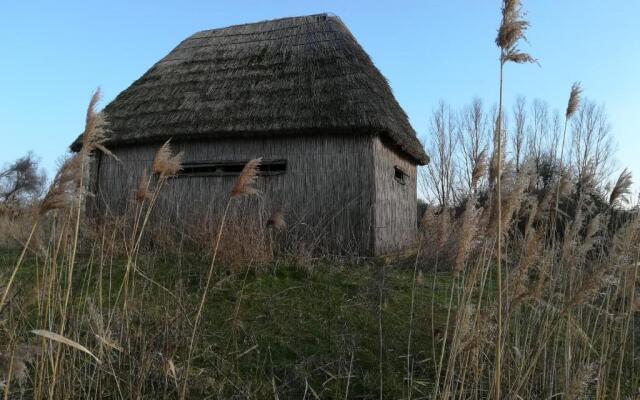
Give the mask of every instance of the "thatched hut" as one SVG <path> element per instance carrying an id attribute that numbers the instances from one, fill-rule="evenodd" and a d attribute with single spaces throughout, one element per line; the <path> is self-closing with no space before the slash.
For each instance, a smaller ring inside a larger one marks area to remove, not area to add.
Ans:
<path id="1" fill-rule="evenodd" d="M 247 159 L 263 157 L 258 185 L 263 194 L 258 202 L 263 216 L 278 208 L 283 208 L 290 229 L 305 227 L 309 238 L 335 251 L 355 251 L 361 254 L 380 254 L 400 249 L 412 243 L 416 235 L 416 166 L 426 164 L 428 159 L 407 117 L 395 99 L 386 80 L 338 17 L 324 14 L 273 20 L 199 32 L 186 39 L 104 108 L 112 132 L 108 145 L 120 162 L 97 153 L 92 170 L 91 186 L 101 213 L 119 213 L 124 209 L 144 168 L 150 164 L 160 144 L 170 138 L 174 148 L 185 153 L 183 170 L 167 184 L 165 199 L 166 214 L 181 220 L 212 218 L 226 201 L 232 183 Z"/>

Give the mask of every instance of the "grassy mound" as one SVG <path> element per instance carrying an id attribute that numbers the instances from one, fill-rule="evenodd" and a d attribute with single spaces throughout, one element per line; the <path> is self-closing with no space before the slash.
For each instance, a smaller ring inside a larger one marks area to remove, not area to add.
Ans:
<path id="1" fill-rule="evenodd" d="M 430 393 L 440 351 L 441 340 L 447 324 L 451 277 L 448 273 L 419 273 L 413 291 L 413 270 L 377 265 L 330 265 L 325 263 L 306 267 L 291 264 L 247 265 L 230 271 L 222 266 L 217 268 L 206 304 L 190 370 L 189 398 L 219 397 L 258 398 L 277 396 L 281 398 L 378 398 L 381 392 L 385 398 L 406 397 L 410 386 L 414 395 Z M 124 273 L 124 261 L 86 256 L 79 261 L 74 275 L 71 338 L 87 347 L 102 360 L 102 365 L 93 364 L 90 358 L 70 348 L 63 348 L 66 357 L 74 358 L 73 380 L 94 380 L 91 395 L 96 397 L 140 395 L 145 398 L 172 398 L 178 395 L 192 325 L 207 268 L 206 261 L 196 257 L 158 258 L 139 258 L 132 286 L 136 300 L 116 312 L 117 291 Z M 17 343 L 37 343 L 28 331 L 47 324 L 36 316 L 46 303 L 33 292 L 45 266 L 32 257 L 20 271 L 10 308 L 22 314 L 12 322 Z M 5 252 L 0 255 L 4 273 L 9 270 L 16 254 Z M 23 394 L 38 390 L 38 382 L 21 382 Z M 29 368 L 38 368 L 36 360 Z"/>

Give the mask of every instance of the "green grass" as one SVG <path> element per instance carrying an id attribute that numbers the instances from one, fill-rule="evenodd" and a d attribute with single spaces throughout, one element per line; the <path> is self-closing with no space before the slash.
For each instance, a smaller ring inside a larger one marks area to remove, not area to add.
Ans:
<path id="1" fill-rule="evenodd" d="M 406 360 L 413 270 L 384 267 L 384 284 L 380 301 L 383 268 L 379 265 L 334 265 L 323 263 L 304 268 L 290 264 L 243 266 L 230 271 L 220 265 L 207 299 L 192 367 L 189 391 L 192 398 L 227 397 L 235 394 L 255 398 L 274 397 L 274 390 L 280 398 L 300 398 L 306 393 L 311 399 L 314 393 L 323 398 L 344 398 L 348 391 L 348 398 L 378 398 L 381 388 L 384 398 L 406 397 Z M 161 352 L 172 358 L 178 369 L 182 364 L 207 265 L 206 258 L 193 257 L 163 258 L 141 258 L 137 266 L 150 280 L 136 274 L 135 290 L 138 294 L 128 332 L 137 337 L 139 355 Z M 448 273 L 425 273 L 416 286 L 412 343 L 413 395 L 430 392 L 434 374 L 432 328 L 442 332 L 446 323 L 451 277 Z M 96 260 L 85 257 L 79 260 L 75 271 L 74 294 L 77 320 L 86 312 L 87 299 L 98 304 L 98 276 L 100 268 Z M 123 261 L 102 264 L 102 309 L 105 314 L 111 307 L 123 274 Z M 36 260 L 30 257 L 18 275 L 18 290 L 25 292 L 35 283 Z M 143 364 L 131 359 L 120 362 L 122 376 Z M 142 389 L 145 395 L 158 391 L 161 384 L 148 378 Z M 16 254 L 0 251 L 0 266 L 10 265 Z M 27 318 L 21 330 L 32 329 L 35 318 Z M 78 338 L 91 346 L 91 335 Z M 382 354 L 380 347 L 380 321 L 382 328 Z M 171 395 L 174 388 L 163 389 Z"/>

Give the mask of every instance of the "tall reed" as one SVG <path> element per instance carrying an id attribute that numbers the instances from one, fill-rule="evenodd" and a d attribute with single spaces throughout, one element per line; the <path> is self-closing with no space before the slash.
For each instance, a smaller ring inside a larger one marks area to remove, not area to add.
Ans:
<path id="1" fill-rule="evenodd" d="M 502 128 L 502 121 L 504 69 L 505 64 L 509 62 L 520 63 L 530 63 L 536 61 L 528 54 L 520 51 L 517 46 L 521 40 L 525 38 L 525 32 L 529 25 L 524 16 L 519 0 L 503 0 L 502 9 L 502 19 L 495 42 L 501 51 L 499 59 L 500 65 L 498 112 L 497 116 L 494 142 L 495 144 L 494 155 L 496 162 L 496 204 L 498 221 L 502 220 L 501 178 L 502 170 L 502 139 L 503 135 Z M 498 333 L 496 337 L 496 352 L 495 356 L 496 372 L 494 386 L 494 394 L 496 398 L 500 398 L 502 353 L 502 316 L 503 312 L 502 285 L 502 222 L 497 223 L 497 281 L 498 301 L 497 305 Z"/>

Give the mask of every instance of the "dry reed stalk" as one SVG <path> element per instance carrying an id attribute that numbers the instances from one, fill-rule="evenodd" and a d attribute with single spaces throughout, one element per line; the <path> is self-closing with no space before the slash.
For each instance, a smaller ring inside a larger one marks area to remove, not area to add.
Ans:
<path id="1" fill-rule="evenodd" d="M 572 86 L 565 115 L 565 119 L 562 140 L 559 162 L 562 169 L 562 162 L 563 164 L 565 142 L 566 138 L 566 134 L 569 121 L 578 108 L 580 103 L 581 93 L 582 95 L 582 89 L 579 83 L 575 82 Z M 557 219 L 560 194 L 560 185 L 558 191 L 556 195 L 555 214 L 557 215 L 553 218 Z M 555 233 L 555 220 L 554 222 L 553 230 Z"/>
<path id="2" fill-rule="evenodd" d="M 131 248 L 127 254 L 127 260 L 125 268 L 125 274 L 117 293 L 115 302 L 118 302 L 123 291 L 124 291 L 123 302 L 123 311 L 126 315 L 129 295 L 129 281 L 131 274 L 131 270 L 138 253 L 145 229 L 148 224 L 153 210 L 159 197 L 162 188 L 168 178 L 176 175 L 182 169 L 182 163 L 183 153 L 181 152 L 174 154 L 170 145 L 170 138 L 159 148 L 154 157 L 152 165 L 152 173 L 158 176 L 158 181 L 151 195 L 145 211 L 140 203 L 139 212 L 136 213 L 134 224 L 134 228 L 131 238 Z M 148 189 L 151 183 L 151 176 L 146 182 L 140 181 L 142 188 L 138 187 L 138 192 L 146 197 L 149 197 Z M 106 326 L 109 327 L 115 312 L 110 315 Z"/>
<path id="3" fill-rule="evenodd" d="M 216 238 L 210 265 L 207 275 L 205 286 L 199 304 L 190 339 L 185 369 L 185 377 L 181 392 L 180 399 L 183 400 L 186 398 L 189 375 L 189 371 L 193 349 L 198 328 L 202 313 L 209 289 L 222 234 L 224 229 L 227 216 L 232 200 L 245 196 L 257 195 L 258 191 L 252 186 L 255 182 L 261 158 L 250 160 L 244 167 L 241 173 L 235 182 L 224 210 Z"/>
<path id="4" fill-rule="evenodd" d="M 565 395 L 566 400 L 571 400 L 582 399 L 586 398 L 586 391 L 589 384 L 593 379 L 595 372 L 595 365 L 591 364 L 580 366 L 574 374 Z"/>
<path id="5" fill-rule="evenodd" d="M 63 337 L 67 320 L 67 313 L 72 289 L 74 268 L 76 259 L 82 209 L 82 204 L 84 189 L 84 177 L 85 167 L 88 163 L 90 154 L 93 150 L 102 146 L 106 133 L 106 122 L 102 116 L 96 110 L 97 103 L 100 98 L 99 88 L 92 97 L 87 110 L 86 116 L 85 129 L 82 135 L 83 139 L 83 145 L 77 157 L 80 159 L 80 165 L 76 179 L 77 201 L 75 205 L 76 210 L 72 247 L 67 269 L 67 283 L 64 298 L 64 303 L 61 313 L 61 320 L 59 332 L 60 337 Z M 60 344 L 57 350 L 53 367 L 52 382 L 49 388 L 49 396 L 53 398 L 55 391 L 56 378 L 62 352 L 62 344 Z"/>
<path id="6" fill-rule="evenodd" d="M 4 289 L 2 297 L 0 300 L 0 312 L 3 310 L 7 297 L 14 281 L 17 273 L 19 269 L 26 254 L 26 252 L 29 246 L 37 228 L 39 220 L 37 219 L 33 224 L 25 244 L 17 261 L 14 267 L 7 283 Z"/>
<path id="7" fill-rule="evenodd" d="M 3 309 L 6 299 L 32 240 L 40 222 L 40 218 L 48 212 L 69 206 L 74 195 L 77 180 L 80 174 L 81 158 L 77 155 L 65 160 L 56 175 L 45 196 L 38 208 L 38 213 L 26 241 L 22 247 L 21 253 L 6 285 L 0 303 L 0 310 Z"/>
<path id="8" fill-rule="evenodd" d="M 508 306 L 508 314 L 512 315 L 522 303 L 528 298 L 534 298 L 533 290 L 527 289 L 526 284 L 529 272 L 534 266 L 539 256 L 540 248 L 540 244 L 543 238 L 542 231 L 537 231 L 533 227 L 531 230 L 526 234 L 524 247 L 515 271 L 509 283 L 509 297 L 512 301 Z"/>
<path id="9" fill-rule="evenodd" d="M 502 245 L 502 237 L 501 180 L 502 158 L 502 115 L 504 66 L 507 62 L 522 63 L 536 62 L 536 60 L 528 54 L 519 51 L 517 47 L 519 40 L 525 39 L 525 32 L 529 24 L 525 19 L 519 0 L 503 0 L 502 9 L 502 19 L 495 42 L 500 49 L 500 68 L 498 112 L 495 136 L 497 136 L 495 154 L 497 171 L 495 171 L 496 180 L 498 225 L 497 232 L 497 273 L 498 307 L 497 313 L 498 317 L 498 334 L 496 340 L 494 387 L 492 392 L 497 399 L 501 398 L 502 352 Z"/>
<path id="10" fill-rule="evenodd" d="M 436 382 L 432 398 L 445 398 L 447 397 L 440 395 L 440 378 L 443 370 L 444 362 L 445 350 L 448 343 L 449 337 L 449 329 L 451 317 L 453 310 L 453 303 L 455 288 L 455 282 L 458 278 L 454 277 L 454 281 L 451 285 L 447 309 L 447 315 L 445 325 L 444 333 L 440 350 L 440 356 L 436 364 L 436 375 L 435 382 Z M 445 377 L 447 377 L 449 373 L 449 366 L 447 366 L 447 370 L 445 372 Z M 436 360 L 434 357 L 434 363 Z M 434 282 L 435 284 L 435 277 Z"/>
<path id="11" fill-rule="evenodd" d="M 13 348 L 9 356 L 0 353 L 0 374 L 4 377 L 4 381 L 0 381 L 0 389 L 4 389 L 4 399 L 8 400 L 9 398 L 11 383 L 15 380 L 22 382 L 27 375 L 27 367 L 24 360 L 17 355 L 14 348 Z"/>
<path id="12" fill-rule="evenodd" d="M 409 330 L 407 344 L 407 360 L 406 365 L 408 392 L 408 399 L 411 399 L 413 387 L 412 388 L 413 378 L 411 364 L 411 345 L 413 329 L 416 285 L 419 277 L 418 272 L 418 263 L 420 256 L 420 251 L 422 247 L 422 236 L 419 236 L 414 264 L 412 282 L 411 298 L 409 320 Z"/>
<path id="13" fill-rule="evenodd" d="M 635 298 L 637 289 L 640 266 L 640 249 L 638 249 L 632 266 L 630 266 L 629 271 L 624 271 L 623 274 L 627 275 L 626 284 L 623 290 L 629 292 L 627 296 L 626 305 L 628 307 L 625 313 L 624 324 L 621 334 L 621 339 L 620 352 L 617 369 L 618 377 L 616 384 L 616 398 L 620 398 L 621 384 L 624 363 L 625 351 L 627 343 L 627 338 L 630 329 L 636 329 L 635 327 L 631 327 L 635 317 L 636 298 Z"/>

